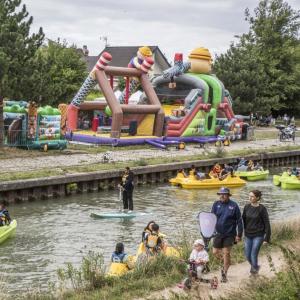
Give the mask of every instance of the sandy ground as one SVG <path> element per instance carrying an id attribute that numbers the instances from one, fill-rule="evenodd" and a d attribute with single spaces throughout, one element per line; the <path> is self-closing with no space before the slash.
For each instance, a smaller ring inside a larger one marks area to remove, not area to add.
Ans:
<path id="1" fill-rule="evenodd" d="M 190 291 L 186 291 L 176 286 L 160 291 L 151 294 L 151 298 L 146 298 L 144 299 L 158 300 L 169 299 L 175 294 L 185 296 L 192 300 L 200 299 L 202 300 L 219 299 L 223 297 L 229 297 L 231 293 L 238 291 L 243 290 L 246 284 L 252 281 L 260 280 L 261 277 L 271 278 L 275 276 L 275 272 L 280 271 L 285 266 L 285 262 L 282 253 L 277 251 L 271 253 L 271 255 L 275 271 L 270 268 L 267 256 L 262 256 L 258 259 L 261 266 L 259 276 L 254 277 L 249 275 L 250 267 L 247 261 L 245 262 L 231 266 L 228 272 L 228 283 L 219 283 L 218 289 L 212 290 L 209 284 L 199 283 L 195 283 Z M 215 271 L 208 274 L 203 277 L 209 279 L 215 276 L 217 276 L 220 281 L 220 271 Z M 298 251 L 300 248 L 300 241 L 298 240 L 292 243 L 293 247 L 297 247 Z M 141 297 L 135 300 L 143 300 Z"/>
<path id="2" fill-rule="evenodd" d="M 73 153 L 63 154 L 62 155 L 48 156 L 40 156 L 28 158 L 2 159 L 0 165 L 0 173 L 20 171 L 20 165 L 23 171 L 37 170 L 45 168 L 66 167 L 80 165 L 85 165 L 101 163 L 103 158 L 103 153 L 94 154 L 86 153 Z M 121 150 L 110 152 L 113 161 L 117 162 L 120 161 L 130 161 L 139 160 L 145 158 L 169 157 L 190 156 L 192 161 L 194 155 L 215 151 L 216 147 L 213 145 L 208 146 L 208 149 L 204 150 L 198 146 L 188 145 L 185 150 L 179 151 L 173 148 L 169 150 L 150 149 L 130 150 L 130 156 L 128 150 Z M 300 147 L 300 138 L 297 138 L 295 144 L 292 142 L 287 142 L 281 143 L 275 139 L 252 141 L 237 141 L 232 143 L 230 147 L 225 147 L 226 151 L 246 149 L 259 149 L 266 150 L 269 148 L 276 146 L 297 145 Z"/>

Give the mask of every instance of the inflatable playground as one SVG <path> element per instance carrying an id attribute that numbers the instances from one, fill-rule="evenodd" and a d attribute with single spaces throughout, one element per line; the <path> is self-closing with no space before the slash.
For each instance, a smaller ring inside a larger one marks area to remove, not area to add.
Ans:
<path id="1" fill-rule="evenodd" d="M 41 149 L 45 151 L 49 149 L 65 149 L 67 142 L 64 137 L 66 126 L 66 118 L 67 104 L 61 104 L 58 109 L 50 106 L 40 107 L 38 108 L 34 102 L 16 101 L 4 101 L 4 106 L 3 110 L 4 118 L 4 140 L 6 145 L 10 146 L 27 148 L 28 149 Z"/>
<path id="2" fill-rule="evenodd" d="M 150 80 L 149 73 L 154 62 L 150 48 L 144 46 L 139 49 L 136 56 L 131 59 L 127 68 L 108 66 L 113 57 L 108 53 L 104 52 L 67 109 L 67 127 L 66 138 L 76 143 L 108 144 L 116 146 L 147 144 L 160 148 L 165 148 L 169 145 L 189 142 L 202 144 L 212 142 L 240 139 L 246 139 L 249 125 L 243 121 L 243 117 L 235 115 L 232 109 L 232 101 L 229 93 L 219 79 L 211 73 L 212 58 L 208 48 L 196 48 L 189 55 L 189 60 L 184 63 L 182 53 L 175 54 L 174 66 L 166 70 L 160 75 Z M 100 101 L 84 101 L 89 92 L 94 88 L 97 83 L 105 97 Z M 124 77 L 126 82 L 125 89 L 121 91 L 114 88 L 114 81 L 116 77 Z"/>

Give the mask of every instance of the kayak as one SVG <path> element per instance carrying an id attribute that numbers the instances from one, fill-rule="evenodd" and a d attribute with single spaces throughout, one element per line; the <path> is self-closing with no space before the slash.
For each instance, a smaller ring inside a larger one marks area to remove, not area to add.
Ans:
<path id="1" fill-rule="evenodd" d="M 295 175 L 291 175 L 289 176 L 285 171 L 281 176 L 277 175 L 274 175 L 273 177 L 273 181 L 274 185 L 281 186 L 282 189 L 300 189 L 300 181 Z"/>
<path id="2" fill-rule="evenodd" d="M 17 221 L 15 220 L 13 220 L 9 225 L 3 226 L 0 227 L 0 244 L 2 243 L 9 238 L 14 236 L 16 231 L 17 225 Z"/>
<path id="3" fill-rule="evenodd" d="M 102 218 L 100 219 L 109 218 L 124 218 L 129 219 L 133 218 L 137 216 L 137 213 L 135 212 L 129 212 L 131 213 L 123 212 L 110 212 L 104 213 L 98 212 L 100 213 L 91 213 L 90 216 L 94 218 Z"/>
<path id="4" fill-rule="evenodd" d="M 134 256 L 129 256 L 128 259 L 127 263 L 120 263 L 112 262 L 109 267 L 109 269 L 107 275 L 110 276 L 120 276 L 126 273 L 132 269 L 133 269 L 136 261 L 136 257 Z"/>
<path id="5" fill-rule="evenodd" d="M 182 187 L 182 188 L 191 189 L 213 189 L 221 187 L 240 187 L 246 184 L 246 181 L 237 176 L 233 177 L 229 175 L 225 179 L 221 180 L 217 178 L 215 178 L 200 180 L 190 178 L 186 178 L 179 183 L 178 185 Z"/>
<path id="6" fill-rule="evenodd" d="M 179 257 L 180 255 L 179 251 L 174 247 L 168 246 L 166 246 L 163 250 L 162 252 L 167 256 Z M 137 251 L 137 257 L 142 254 L 145 253 L 146 253 L 146 249 L 144 243 L 140 243 L 140 244 Z"/>
<path id="7" fill-rule="evenodd" d="M 250 181 L 264 180 L 268 178 L 269 172 L 269 170 L 255 170 L 253 171 L 237 171 L 234 173 L 235 175 Z"/>

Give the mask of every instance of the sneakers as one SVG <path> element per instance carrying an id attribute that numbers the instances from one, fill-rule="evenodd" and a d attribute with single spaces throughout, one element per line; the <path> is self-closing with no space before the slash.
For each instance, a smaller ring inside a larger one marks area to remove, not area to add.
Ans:
<path id="1" fill-rule="evenodd" d="M 132 210 L 128 210 L 128 213 L 133 213 L 133 211 Z"/>
<path id="2" fill-rule="evenodd" d="M 227 275 L 222 267 L 221 272 L 221 281 L 222 283 L 226 283 L 228 281 L 227 276 Z"/>
<path id="3" fill-rule="evenodd" d="M 260 268 L 260 266 L 257 266 L 257 268 L 255 268 L 251 266 L 250 273 L 250 275 L 258 275 Z"/>

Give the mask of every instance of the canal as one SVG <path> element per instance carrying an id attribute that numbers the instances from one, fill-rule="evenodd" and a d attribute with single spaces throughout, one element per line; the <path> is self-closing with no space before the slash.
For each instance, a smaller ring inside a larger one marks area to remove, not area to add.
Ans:
<path id="1" fill-rule="evenodd" d="M 129 254 L 134 254 L 140 241 L 142 230 L 148 221 L 154 220 L 160 225 L 161 231 L 171 237 L 183 228 L 195 234 L 198 230 L 198 225 L 195 218 L 198 212 L 210 210 L 213 201 L 217 199 L 216 190 L 185 190 L 167 185 L 137 187 L 134 192 L 134 202 L 136 210 L 146 214 L 130 220 L 113 219 L 99 220 L 93 219 L 89 216 L 91 212 L 100 211 L 113 211 L 119 208 L 118 192 L 114 191 L 104 191 L 99 193 L 76 195 L 61 199 L 30 202 L 11 205 L 9 209 L 11 216 L 18 220 L 18 225 L 16 237 L 0 245 L 0 262 L 1 266 L 0 279 L 6 282 L 6 290 L 13 295 L 32 288 L 47 288 L 49 280 L 55 281 L 56 277 L 56 270 L 67 262 L 71 262 L 77 265 L 81 262 L 83 256 L 90 250 L 102 252 L 107 263 L 116 243 L 120 241 L 124 242 L 126 250 Z M 254 189 L 263 190 L 263 202 L 269 209 L 271 220 L 282 220 L 300 213 L 300 191 L 284 191 L 272 185 L 271 178 L 267 181 L 248 183 L 245 187 L 232 190 L 233 198 L 243 207 L 248 200 L 248 192 Z"/>

